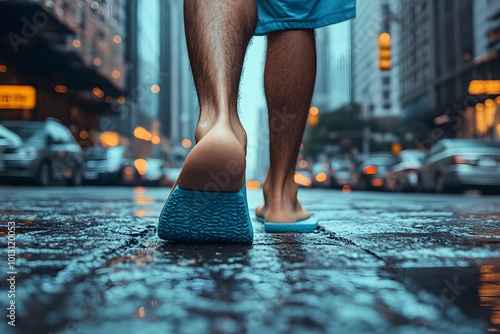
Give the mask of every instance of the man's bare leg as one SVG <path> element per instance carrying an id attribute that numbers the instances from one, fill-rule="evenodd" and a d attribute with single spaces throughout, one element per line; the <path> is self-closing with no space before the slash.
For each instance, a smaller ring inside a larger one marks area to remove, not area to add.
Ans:
<path id="1" fill-rule="evenodd" d="M 254 32 L 257 21 L 257 11 L 255 1 L 249 0 L 186 0 L 184 5 L 185 28 L 189 57 L 200 106 L 200 115 L 195 135 L 197 143 L 187 158 L 178 181 L 179 186 L 188 189 L 231 192 L 239 190 L 243 184 L 245 175 L 246 133 L 239 120 L 237 108 L 238 91 L 244 58 L 248 44 Z"/>
<path id="2" fill-rule="evenodd" d="M 293 222 L 307 218 L 311 215 L 302 208 L 297 199 L 297 187 L 294 181 L 295 166 L 304 131 L 313 92 L 316 72 L 316 58 L 314 30 L 292 30 L 269 33 L 264 80 L 269 116 L 270 144 L 270 168 L 264 186 L 265 205 L 257 208 L 256 213 L 267 221 L 278 222 Z"/>

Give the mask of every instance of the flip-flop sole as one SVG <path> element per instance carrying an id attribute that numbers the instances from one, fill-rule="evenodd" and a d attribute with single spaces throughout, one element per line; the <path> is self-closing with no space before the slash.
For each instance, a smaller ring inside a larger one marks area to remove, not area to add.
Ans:
<path id="1" fill-rule="evenodd" d="M 313 214 L 309 218 L 292 223 L 267 222 L 263 217 L 256 216 L 258 221 L 264 224 L 265 232 L 270 233 L 309 233 L 314 231 L 318 226 L 318 220 Z"/>
<path id="2" fill-rule="evenodd" d="M 252 243 L 253 239 L 253 230 L 249 213 L 245 186 L 238 192 L 208 192 L 183 189 L 177 185 L 165 204 L 159 217 L 158 234 L 161 239 L 182 242 L 219 242 Z"/>

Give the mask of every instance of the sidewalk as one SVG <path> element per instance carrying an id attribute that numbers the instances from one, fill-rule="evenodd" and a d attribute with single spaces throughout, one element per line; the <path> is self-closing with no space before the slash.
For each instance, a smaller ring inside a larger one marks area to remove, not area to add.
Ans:
<path id="1" fill-rule="evenodd" d="M 255 220 L 255 241 L 253 245 L 186 245 L 169 243 L 156 238 L 156 219 L 167 193 L 165 189 L 100 188 L 84 187 L 75 189 L 0 188 L 1 222 L 14 221 L 16 226 L 15 328 L 7 325 L 7 316 L 0 324 L 0 333 L 466 333 L 482 333 L 500 331 L 500 268 L 499 197 L 452 196 L 428 194 L 344 193 L 327 190 L 302 190 L 299 195 L 305 207 L 320 217 L 320 228 L 314 234 L 267 235 Z M 249 191 L 249 204 L 251 213 L 262 200 L 260 192 Z M 3 254 L 7 254 L 6 227 L 0 240 Z M 0 305 L 5 311 L 10 300 L 3 294 Z M 0 288 L 10 289 L 4 278 Z"/>

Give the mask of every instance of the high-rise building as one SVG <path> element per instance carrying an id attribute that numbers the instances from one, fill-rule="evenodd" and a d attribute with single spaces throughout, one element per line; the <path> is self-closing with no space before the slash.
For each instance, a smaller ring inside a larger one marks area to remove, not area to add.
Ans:
<path id="1" fill-rule="evenodd" d="M 96 1 L 64 1 L 60 0 L 44 1 L 40 0 L 24 1 L 5 0 L 0 2 L 0 94 L 7 100 L 12 92 L 18 95 L 28 94 L 29 90 L 24 90 L 19 86 L 30 86 L 34 88 L 32 97 L 24 96 L 35 100 L 34 106 L 11 106 L 7 103 L 0 105 L 2 119 L 42 120 L 49 116 L 56 117 L 76 131 L 98 127 L 99 115 L 114 112 L 112 106 L 123 94 L 126 79 L 124 53 L 124 45 L 126 21 L 126 0 Z"/>
<path id="2" fill-rule="evenodd" d="M 484 0 L 473 0 L 473 7 L 474 45 L 474 59 L 475 67 L 473 73 L 473 80 L 485 82 L 496 82 L 496 89 L 478 94 L 472 94 L 469 83 L 469 93 L 476 98 L 476 105 L 467 109 L 463 116 L 463 126 L 459 128 L 457 135 L 464 137 L 482 137 L 495 140 L 500 142 L 500 48 L 500 1 Z"/>
<path id="3" fill-rule="evenodd" d="M 476 60 L 481 61 L 491 58 L 491 59 L 500 52 L 500 2 L 493 0 L 473 0 L 474 30 L 473 34 L 474 40 L 474 55 Z"/>
<path id="4" fill-rule="evenodd" d="M 180 162 L 187 154 L 194 142 L 194 133 L 198 115 L 197 111 L 198 107 L 197 99 L 191 72 L 190 70 L 184 31 L 183 10 L 183 0 L 172 0 L 170 1 L 162 1 L 160 10 L 161 20 L 161 35 L 160 72 L 162 87 L 160 94 L 160 120 L 163 134 L 168 138 L 172 150 L 171 159 L 172 163 Z"/>
<path id="5" fill-rule="evenodd" d="M 404 115 L 407 120 L 423 122 L 434 128 L 430 144 L 446 137 L 495 137 L 495 124 L 499 123 L 494 99 L 498 94 L 479 94 L 470 88 L 472 80 L 491 80 L 500 78 L 498 50 L 498 36 L 495 43 L 495 29 L 499 30 L 500 6 L 497 1 L 481 0 L 452 0 L 444 2 L 437 0 L 422 1 L 410 0 L 402 2 L 401 21 L 401 31 L 403 38 L 401 53 L 401 101 Z"/>
<path id="6" fill-rule="evenodd" d="M 137 0 L 136 15 L 137 16 L 136 37 L 136 50 L 137 56 L 134 63 L 132 63 L 131 70 L 135 72 L 134 78 L 137 79 L 130 85 L 130 97 L 131 101 L 134 135 L 134 147 L 136 155 L 145 157 L 158 155 L 157 146 L 165 144 L 159 140 L 160 136 L 158 120 L 160 107 L 160 99 L 159 92 L 161 91 L 160 70 L 160 36 L 161 32 L 160 19 L 160 9 L 162 1 L 158 0 Z M 145 129 L 142 136 L 140 128 Z"/>
<path id="7" fill-rule="evenodd" d="M 443 129 L 443 137 L 451 134 L 453 126 L 449 120 L 454 119 L 459 111 L 465 107 L 461 103 L 467 99 L 467 87 L 472 77 L 474 45 L 473 40 L 472 0 L 463 1 L 455 0 L 445 2 L 433 0 L 429 1 L 420 1 L 411 0 L 402 2 L 401 21 L 401 34 L 405 37 L 402 41 L 401 58 L 401 101 L 405 118 L 412 121 L 416 120 L 432 125 L 440 125 Z"/>
<path id="8" fill-rule="evenodd" d="M 127 0 L 126 13 L 127 17 L 126 36 L 124 40 L 125 48 L 126 95 L 118 100 L 113 105 L 115 114 L 101 116 L 98 130 L 119 132 L 125 140 L 134 156 L 149 157 L 156 155 L 157 147 L 161 146 L 158 119 L 160 104 L 159 91 L 161 90 L 160 81 L 160 18 L 159 11 L 161 0 Z"/>
<path id="9" fill-rule="evenodd" d="M 312 104 L 317 107 L 322 112 L 327 112 L 333 110 L 349 103 L 351 92 L 351 51 L 350 22 L 346 21 L 341 23 L 317 29 L 316 32 L 317 72 L 314 92 Z"/>
<path id="10" fill-rule="evenodd" d="M 400 118 L 399 90 L 399 82 L 400 60 L 397 52 L 403 40 L 400 36 L 400 28 L 397 20 L 400 9 L 400 0 L 374 0 L 370 1 L 357 1 L 356 16 L 351 22 L 352 28 L 352 79 L 353 83 L 352 96 L 352 102 L 361 104 L 363 118 L 377 120 L 381 123 L 387 124 Z M 391 49 L 391 63 L 390 70 L 380 70 L 379 65 L 379 38 L 382 33 L 388 33 L 390 37 Z"/>
<path id="11" fill-rule="evenodd" d="M 120 132 L 132 139 L 131 148 L 138 156 L 162 158 L 173 164 L 180 164 L 192 147 L 194 140 L 194 130 L 197 119 L 197 102 L 189 64 L 183 29 L 182 0 L 167 1 L 155 0 L 128 0 L 129 25 L 127 27 L 129 35 L 126 52 L 128 75 L 126 103 L 119 107 L 121 114 L 108 124 L 125 129 Z"/>

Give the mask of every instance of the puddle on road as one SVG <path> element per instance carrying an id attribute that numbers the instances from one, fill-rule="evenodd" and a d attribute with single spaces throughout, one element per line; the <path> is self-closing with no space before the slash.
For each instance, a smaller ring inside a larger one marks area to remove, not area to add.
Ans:
<path id="1" fill-rule="evenodd" d="M 440 267 L 432 268 L 407 268 L 403 269 L 399 272 L 398 277 L 410 291 L 416 293 L 423 291 L 430 293 L 438 298 L 434 306 L 440 311 L 445 312 L 447 306 L 452 304 L 460 309 L 469 318 L 481 320 L 488 324 L 487 328 L 487 332 L 500 332 L 500 261 L 494 264 L 477 267 L 466 267 L 444 268 Z"/>

